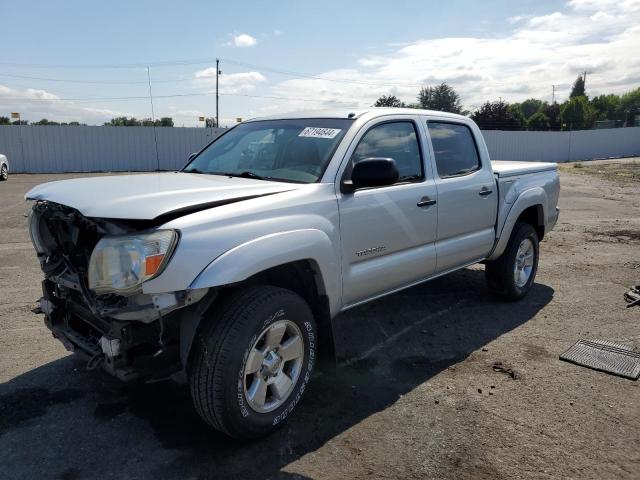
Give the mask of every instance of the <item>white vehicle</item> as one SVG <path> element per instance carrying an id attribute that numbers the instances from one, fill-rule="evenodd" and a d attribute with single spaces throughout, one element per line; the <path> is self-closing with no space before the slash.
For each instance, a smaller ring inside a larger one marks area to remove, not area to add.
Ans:
<path id="1" fill-rule="evenodd" d="M 2 154 L 0 154 L 0 181 L 4 181 L 8 180 L 9 170 L 9 163 L 6 156 Z"/>
<path id="2" fill-rule="evenodd" d="M 292 413 L 306 388 L 317 360 L 333 356 L 333 320 L 344 310 L 478 262 L 485 262 L 489 289 L 508 300 L 520 299 L 531 289 L 538 265 L 538 243 L 557 223 L 559 186 L 556 163 L 491 162 L 480 129 L 469 119 L 460 115 L 410 109 L 370 109 L 361 111 L 316 112 L 251 120 L 227 131 L 195 155 L 182 171 L 66 180 L 39 185 L 25 196 L 34 202 L 30 223 L 31 236 L 45 275 L 41 304 L 47 326 L 66 347 L 122 379 L 187 378 L 197 412 L 211 425 L 235 438 L 250 438 L 268 434 Z"/>

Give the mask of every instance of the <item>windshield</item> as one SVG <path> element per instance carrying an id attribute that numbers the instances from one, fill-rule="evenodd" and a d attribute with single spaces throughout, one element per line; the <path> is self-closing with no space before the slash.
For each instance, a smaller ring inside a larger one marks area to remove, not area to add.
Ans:
<path id="1" fill-rule="evenodd" d="M 334 151 L 353 121 L 345 119 L 293 119 L 289 120 L 272 120 L 251 122 L 239 125 L 215 140 L 186 166 L 182 171 L 186 172 L 246 177 L 259 179 L 306 183 L 316 182 L 322 174 Z"/>

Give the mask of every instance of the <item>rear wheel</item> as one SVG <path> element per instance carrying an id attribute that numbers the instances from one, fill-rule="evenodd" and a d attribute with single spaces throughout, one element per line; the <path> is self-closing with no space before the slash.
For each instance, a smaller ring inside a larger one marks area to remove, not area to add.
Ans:
<path id="1" fill-rule="evenodd" d="M 8 178 L 8 170 L 7 166 L 3 164 L 0 168 L 0 181 L 6 181 Z"/>
<path id="2" fill-rule="evenodd" d="M 537 272 L 539 251 L 538 237 L 536 231 L 530 224 L 517 222 L 515 226 L 506 248 L 502 255 L 495 261 L 486 262 L 485 271 L 485 276 L 489 289 L 494 293 L 507 300 L 517 300 L 523 297 L 528 293 L 532 286 Z"/>
<path id="3" fill-rule="evenodd" d="M 311 377 L 316 356 L 316 329 L 311 310 L 302 298 L 289 290 L 268 286 L 244 288 L 228 299 L 215 315 L 208 319 L 194 341 L 194 348 L 189 367 L 189 378 L 191 394 L 196 409 L 201 417 L 215 428 L 235 438 L 243 439 L 264 436 L 282 424 L 296 407 Z"/>

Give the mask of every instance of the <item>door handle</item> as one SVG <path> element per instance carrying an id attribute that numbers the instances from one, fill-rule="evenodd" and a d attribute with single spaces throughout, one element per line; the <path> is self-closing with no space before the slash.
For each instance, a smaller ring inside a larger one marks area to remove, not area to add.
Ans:
<path id="1" fill-rule="evenodd" d="M 430 197 L 426 196 L 427 197 L 423 197 L 417 204 L 418 207 L 422 207 L 435 205 L 437 203 L 435 199 L 431 199 Z"/>
<path id="2" fill-rule="evenodd" d="M 479 195 L 481 196 L 485 196 L 491 194 L 493 191 L 490 189 L 486 187 L 481 187 L 483 188 L 479 191 Z"/>

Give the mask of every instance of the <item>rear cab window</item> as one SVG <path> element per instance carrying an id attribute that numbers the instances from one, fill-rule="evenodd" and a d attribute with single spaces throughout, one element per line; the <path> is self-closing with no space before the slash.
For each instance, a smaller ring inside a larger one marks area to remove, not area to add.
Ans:
<path id="1" fill-rule="evenodd" d="M 471 173 L 480 169 L 480 160 L 475 140 L 471 131 L 468 126 L 456 123 L 432 121 L 428 121 L 427 126 L 433 147 L 438 174 L 440 178 L 446 178 L 464 175 Z"/>

